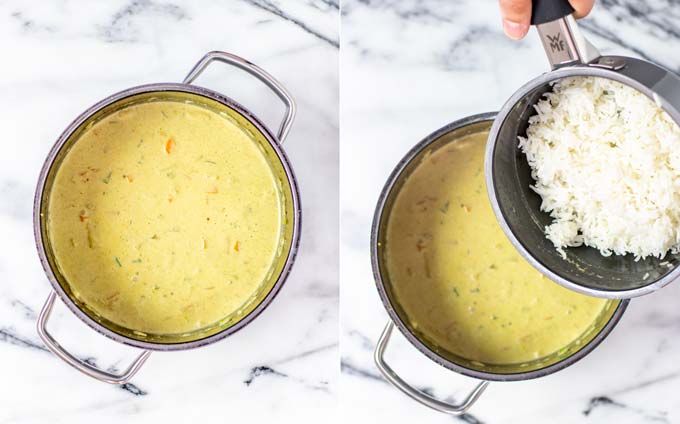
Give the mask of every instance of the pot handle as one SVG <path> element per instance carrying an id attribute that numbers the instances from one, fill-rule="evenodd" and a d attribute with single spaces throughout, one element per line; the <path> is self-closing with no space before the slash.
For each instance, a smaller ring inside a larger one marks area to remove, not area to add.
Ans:
<path id="1" fill-rule="evenodd" d="M 532 8 L 531 25 L 537 25 L 546 23 L 571 15 L 575 11 L 568 0 L 532 0 Z"/>
<path id="2" fill-rule="evenodd" d="M 602 56 L 599 52 L 581 33 L 575 19 L 572 15 L 574 11 L 568 0 L 533 0 L 531 24 L 535 25 L 549 61 L 552 69 L 575 64 L 589 64 Z"/>
<path id="3" fill-rule="evenodd" d="M 56 296 L 56 292 L 52 290 L 38 317 L 37 324 L 37 331 L 39 336 L 50 351 L 67 363 L 81 372 L 100 381 L 112 384 L 120 385 L 129 382 L 138 371 L 151 354 L 148 350 L 143 351 L 125 371 L 120 374 L 116 374 L 101 370 L 76 357 L 61 347 L 61 345 L 47 332 L 46 325 L 52 311 Z"/>
<path id="4" fill-rule="evenodd" d="M 296 105 L 294 99 L 283 85 L 271 75 L 256 65 L 240 57 L 230 53 L 219 51 L 213 51 L 208 53 L 193 67 L 185 78 L 183 83 L 190 84 L 204 71 L 211 62 L 218 61 L 228 64 L 243 70 L 254 76 L 270 88 L 283 102 L 286 108 L 286 113 L 284 118 L 279 127 L 277 138 L 281 144 L 284 140 L 289 132 L 296 113 Z"/>
<path id="5" fill-rule="evenodd" d="M 423 392 L 412 386 L 397 375 L 385 361 L 384 354 L 394 328 L 394 323 L 389 321 L 382 333 L 376 347 L 374 358 L 377 367 L 382 374 L 391 384 L 416 401 L 430 408 L 443 413 L 454 415 L 461 415 L 467 412 L 479 398 L 488 386 L 489 382 L 485 381 L 480 382 L 460 404 L 453 404 L 439 400 Z"/>

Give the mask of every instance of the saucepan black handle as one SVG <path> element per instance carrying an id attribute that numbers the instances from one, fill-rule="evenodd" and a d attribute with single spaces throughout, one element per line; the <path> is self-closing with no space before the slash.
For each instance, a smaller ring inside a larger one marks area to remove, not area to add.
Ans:
<path id="1" fill-rule="evenodd" d="M 568 0 L 532 0 L 532 10 L 531 25 L 538 25 L 554 21 L 569 15 L 573 13 L 574 11 Z"/>

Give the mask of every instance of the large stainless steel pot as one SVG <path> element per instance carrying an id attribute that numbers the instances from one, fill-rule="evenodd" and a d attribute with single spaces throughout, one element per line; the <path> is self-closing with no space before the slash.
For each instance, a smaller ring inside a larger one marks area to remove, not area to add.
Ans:
<path id="1" fill-rule="evenodd" d="M 132 378 L 153 351 L 171 351 L 197 348 L 221 340 L 246 326 L 270 304 L 283 285 L 293 264 L 299 243 L 301 211 L 298 186 L 292 168 L 281 146 L 290 130 L 296 111 L 294 100 L 286 89 L 266 71 L 240 57 L 224 52 L 209 52 L 191 70 L 182 83 L 159 83 L 133 87 L 115 94 L 99 102 L 85 111 L 62 133 L 46 159 L 37 184 L 34 206 L 34 230 L 36 243 L 41 262 L 53 288 L 38 318 L 37 329 L 39 335 L 49 350 L 78 370 L 99 380 L 114 384 L 124 384 Z M 188 101 L 216 109 L 236 122 L 259 143 L 281 185 L 282 208 L 285 212 L 283 233 L 285 240 L 280 252 L 273 265 L 274 277 L 260 289 L 252 306 L 247 307 L 239 317 L 213 327 L 182 335 L 162 336 L 146 335 L 127 328 L 123 328 L 98 316 L 72 294 L 69 285 L 56 266 L 46 227 L 46 206 L 56 170 L 70 147 L 77 139 L 77 135 L 91 123 L 104 116 L 132 103 L 159 98 Z M 47 323 L 57 295 L 75 315 L 96 331 L 118 342 L 145 350 L 122 373 L 114 373 L 102 370 L 78 358 L 61 346 L 47 330 Z M 225 95 L 192 83 L 212 62 L 222 62 L 238 68 L 252 75 L 268 86 L 285 104 L 285 116 L 276 134 L 269 130 L 254 114 Z"/>
<path id="2" fill-rule="evenodd" d="M 385 328 L 375 350 L 375 361 L 378 368 L 386 379 L 405 394 L 424 405 L 441 412 L 457 415 L 465 413 L 481 395 L 490 381 L 511 381 L 526 380 L 545 376 L 568 367 L 584 357 L 602 342 L 616 325 L 627 307 L 628 301 L 611 300 L 591 329 L 569 345 L 549 356 L 532 362 L 517 364 L 484 364 L 464 358 L 435 346 L 412 325 L 393 290 L 385 262 L 384 249 L 387 243 L 386 236 L 390 211 L 401 186 L 424 157 L 428 157 L 433 151 L 451 144 L 468 135 L 478 133 L 488 133 L 496 116 L 494 112 L 464 118 L 454 122 L 432 133 L 413 147 L 397 165 L 384 186 L 375 211 L 371 235 L 371 257 L 374 277 L 379 294 L 391 320 Z M 465 399 L 455 404 L 437 399 L 406 382 L 386 362 L 384 356 L 395 325 L 418 350 L 435 362 L 452 371 L 481 380 Z"/>

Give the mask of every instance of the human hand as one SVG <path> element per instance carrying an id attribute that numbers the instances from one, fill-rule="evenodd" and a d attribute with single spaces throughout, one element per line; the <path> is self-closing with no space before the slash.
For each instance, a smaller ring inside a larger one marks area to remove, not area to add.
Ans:
<path id="1" fill-rule="evenodd" d="M 532 6 L 532 0 L 499 0 L 503 22 L 503 28 L 506 35 L 511 38 L 517 40 L 523 38 L 528 32 L 530 25 Z M 575 11 L 574 16 L 579 19 L 589 14 L 593 7 L 595 0 L 568 0 Z"/>

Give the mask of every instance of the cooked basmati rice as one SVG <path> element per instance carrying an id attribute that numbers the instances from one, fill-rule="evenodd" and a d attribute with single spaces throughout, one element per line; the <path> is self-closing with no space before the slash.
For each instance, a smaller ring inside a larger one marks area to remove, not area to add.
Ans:
<path id="1" fill-rule="evenodd" d="M 535 105 L 537 115 L 530 117 L 527 138 L 519 137 L 519 146 L 526 156 L 536 183 L 532 187 L 542 198 L 541 210 L 551 213 L 554 222 L 545 228 L 545 234 L 565 258 L 565 247 L 587 245 L 597 249 L 604 255 L 632 253 L 637 260 L 649 256 L 663 258 L 667 252 L 677 253 L 680 249 L 680 128 L 666 113 L 649 98 L 635 89 L 609 79 L 590 77 L 570 77 L 554 83 L 553 90 Z"/>

